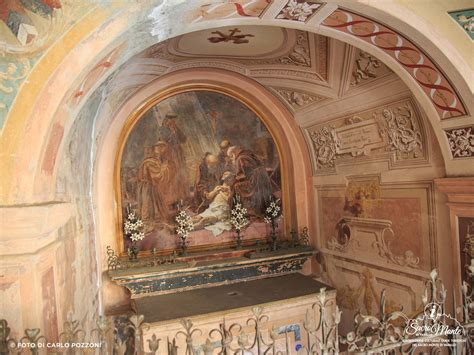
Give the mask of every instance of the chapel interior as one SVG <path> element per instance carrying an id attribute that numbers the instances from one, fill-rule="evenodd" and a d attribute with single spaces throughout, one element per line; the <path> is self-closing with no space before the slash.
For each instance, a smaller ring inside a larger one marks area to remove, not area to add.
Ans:
<path id="1" fill-rule="evenodd" d="M 67 353 L 64 343 L 89 344 L 93 354 L 315 354 L 347 352 L 407 353 L 406 334 L 389 333 L 422 314 L 427 304 L 441 304 L 450 326 L 463 328 L 455 353 L 466 354 L 473 350 L 474 304 L 471 292 L 474 269 L 474 3 L 463 0 L 306 1 L 302 0 L 99 0 L 0 0 L 0 354 L 32 351 Z"/>

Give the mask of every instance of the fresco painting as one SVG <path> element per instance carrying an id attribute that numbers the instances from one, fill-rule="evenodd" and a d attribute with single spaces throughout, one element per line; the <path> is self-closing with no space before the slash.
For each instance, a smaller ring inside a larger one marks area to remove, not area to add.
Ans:
<path id="1" fill-rule="evenodd" d="M 132 207 L 144 224 L 145 239 L 138 244 L 141 250 L 156 248 L 160 250 L 176 248 L 175 221 L 178 203 L 182 204 L 193 220 L 194 230 L 189 236 L 190 246 L 216 246 L 233 241 L 234 236 L 229 219 L 233 198 L 238 194 L 247 211 L 250 222 L 243 235 L 243 239 L 262 239 L 266 237 L 266 226 L 263 220 L 264 211 L 271 197 L 281 198 L 280 160 L 276 146 L 269 131 L 253 111 L 237 100 L 220 93 L 208 91 L 193 91 L 178 94 L 168 98 L 153 106 L 138 119 L 126 139 L 120 162 L 120 199 L 122 215 L 125 219 L 127 205 Z M 130 241 L 126 237 L 123 241 L 124 251 L 129 245 Z"/>

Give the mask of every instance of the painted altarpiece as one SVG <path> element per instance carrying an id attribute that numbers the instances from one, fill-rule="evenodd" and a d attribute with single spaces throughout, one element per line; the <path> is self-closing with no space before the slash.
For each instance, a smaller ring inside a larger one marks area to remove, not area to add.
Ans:
<path id="1" fill-rule="evenodd" d="M 266 239 L 268 226 L 263 221 L 265 207 L 272 196 L 276 199 L 281 198 L 281 181 L 280 158 L 277 146 L 271 134 L 259 116 L 242 102 L 235 98 L 219 92 L 206 90 L 188 90 L 154 100 L 138 113 L 130 118 L 123 132 L 116 164 L 118 221 L 118 244 L 122 252 L 130 246 L 130 240 L 123 235 L 122 229 L 128 206 L 143 220 L 145 237 L 138 245 L 143 252 L 156 248 L 157 252 L 168 253 L 177 248 L 176 224 L 174 219 L 180 203 L 192 218 L 194 228 L 189 237 L 190 251 L 222 248 L 234 245 L 235 234 L 230 223 L 230 210 L 234 196 L 239 195 L 251 221 L 243 234 L 243 245 Z"/>

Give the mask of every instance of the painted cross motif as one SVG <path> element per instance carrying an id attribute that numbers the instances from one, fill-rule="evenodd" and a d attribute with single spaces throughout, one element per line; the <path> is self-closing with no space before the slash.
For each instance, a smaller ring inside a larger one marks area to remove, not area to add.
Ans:
<path id="1" fill-rule="evenodd" d="M 210 33 L 215 34 L 219 36 L 210 37 L 208 38 L 209 42 L 214 43 L 227 42 L 231 41 L 235 44 L 240 44 L 249 43 L 249 40 L 245 38 L 248 37 L 254 37 L 254 35 L 250 34 L 237 34 L 241 32 L 238 28 L 234 28 L 229 30 L 230 34 L 225 34 L 220 31 L 214 31 Z"/>

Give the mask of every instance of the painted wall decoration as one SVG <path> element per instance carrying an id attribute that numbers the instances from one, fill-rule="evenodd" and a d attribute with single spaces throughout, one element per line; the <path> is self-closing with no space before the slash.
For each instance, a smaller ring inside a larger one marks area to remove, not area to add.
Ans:
<path id="1" fill-rule="evenodd" d="M 373 20 L 342 9 L 338 9 L 331 14 L 322 24 L 323 25 L 346 33 L 359 38 L 383 50 L 393 57 L 417 82 L 431 100 L 441 119 L 445 119 L 467 115 L 466 109 L 453 88 L 436 64 L 431 61 L 426 54 L 413 43 L 395 31 Z"/>
<path id="2" fill-rule="evenodd" d="M 3 22 L 3 26 L 0 26 L 0 36 L 12 51 L 15 47 L 33 45 L 37 42 L 41 42 L 45 40 L 51 27 L 53 26 L 53 20 L 58 17 L 62 7 L 60 0 L 54 0 L 44 1 L 34 0 L 28 1 L 2 0 L 0 3 L 0 21 Z"/>
<path id="3" fill-rule="evenodd" d="M 48 48 L 61 36 L 65 34 L 70 27 L 76 23 L 79 18 L 91 9 L 91 3 L 86 1 L 54 0 L 0 0 L 0 130 L 4 126 L 8 112 L 21 86 L 34 66 L 40 59 L 43 52 Z M 99 2 L 93 5 L 100 5 Z"/>
<path id="4" fill-rule="evenodd" d="M 320 210 L 319 217 L 321 232 L 325 240 L 327 252 L 358 257 L 370 264 L 377 265 L 383 265 L 395 269 L 399 267 L 428 270 L 433 263 L 432 238 L 433 227 L 429 218 L 430 206 L 427 198 L 431 192 L 431 187 L 420 184 L 414 184 L 408 188 L 396 186 L 385 186 L 380 183 L 379 176 L 348 176 L 346 188 L 320 188 L 319 195 Z"/>
<path id="5" fill-rule="evenodd" d="M 0 60 L 0 129 L 3 128 L 7 113 L 23 80 L 26 78 L 30 71 L 33 61 L 26 58 L 22 58 L 19 60 L 7 59 Z"/>
<path id="6" fill-rule="evenodd" d="M 174 249 L 177 244 L 174 219 L 177 212 L 177 202 L 181 201 L 192 218 L 195 230 L 189 235 L 190 246 L 206 248 L 232 242 L 234 237 L 229 220 L 230 202 L 235 194 L 239 194 L 249 213 L 251 223 L 243 233 L 243 239 L 265 238 L 266 231 L 262 213 L 271 196 L 281 198 L 280 161 L 277 149 L 270 133 L 253 111 L 235 99 L 220 93 L 208 91 L 192 91 L 174 95 L 154 105 L 137 120 L 126 139 L 120 159 L 120 202 L 122 216 L 126 216 L 126 208 L 130 204 L 144 223 L 145 239 L 139 243 L 140 250 L 159 249 Z M 124 251 L 128 247 L 129 241 L 123 240 Z"/>
<path id="7" fill-rule="evenodd" d="M 44 273 L 41 279 L 42 285 L 43 309 L 43 316 L 47 327 L 45 330 L 45 336 L 52 341 L 58 341 L 59 339 L 56 299 L 54 277 L 54 271 L 52 267 Z"/>
<path id="8" fill-rule="evenodd" d="M 449 12 L 449 14 L 463 29 L 470 37 L 470 38 L 474 40 L 474 8 L 470 9 L 466 9 L 466 10 L 455 11 Z"/>
<path id="9" fill-rule="evenodd" d="M 469 283 L 469 277 L 467 272 L 467 268 L 471 266 L 472 268 L 472 260 L 474 260 L 474 218 L 466 217 L 459 217 L 458 220 L 459 245 L 459 249 L 461 252 L 460 258 L 461 274 L 461 279 L 464 281 Z"/>
<path id="10" fill-rule="evenodd" d="M 224 1 L 202 5 L 191 15 L 190 20 L 192 22 L 198 22 L 216 19 L 224 19 L 240 17 L 257 17 L 261 15 L 267 7 L 271 4 L 272 0 L 239 0 L 237 1 Z"/>

